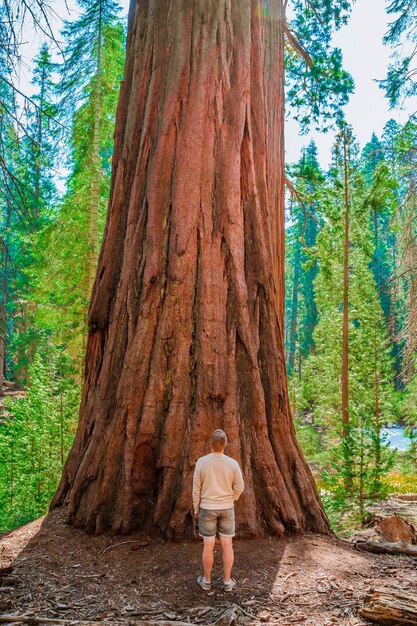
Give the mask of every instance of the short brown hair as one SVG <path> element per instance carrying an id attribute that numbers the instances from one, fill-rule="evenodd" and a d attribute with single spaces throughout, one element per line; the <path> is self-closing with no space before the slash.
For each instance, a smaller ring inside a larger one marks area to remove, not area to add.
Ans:
<path id="1" fill-rule="evenodd" d="M 211 446 L 214 451 L 218 452 L 224 450 L 227 444 L 227 438 L 226 434 L 223 430 L 219 429 L 217 429 L 212 433 L 211 438 Z"/>

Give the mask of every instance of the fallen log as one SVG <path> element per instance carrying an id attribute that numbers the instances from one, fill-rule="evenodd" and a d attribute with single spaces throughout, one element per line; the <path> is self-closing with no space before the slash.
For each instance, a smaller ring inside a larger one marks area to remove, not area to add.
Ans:
<path id="1" fill-rule="evenodd" d="M 358 540 L 354 543 L 354 547 L 359 550 L 367 551 L 380 554 L 402 555 L 411 556 L 417 556 L 417 546 L 406 543 L 402 541 L 396 542 L 378 542 L 363 540 Z"/>
<path id="2" fill-rule="evenodd" d="M 369 594 L 365 597 L 364 606 L 359 609 L 359 613 L 363 617 L 379 624 L 390 625 L 417 625 L 417 596 L 415 595 L 397 592 L 392 592 L 384 590 L 371 590 Z"/>

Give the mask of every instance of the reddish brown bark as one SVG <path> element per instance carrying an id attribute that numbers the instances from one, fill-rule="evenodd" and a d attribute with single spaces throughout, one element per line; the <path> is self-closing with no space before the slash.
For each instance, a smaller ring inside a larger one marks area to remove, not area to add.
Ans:
<path id="1" fill-rule="evenodd" d="M 238 504 L 238 531 L 246 536 L 305 529 L 328 532 L 328 523 L 319 501 L 313 479 L 297 443 L 288 402 L 283 342 L 283 176 L 282 111 L 277 103 L 282 97 L 282 59 L 276 55 L 280 33 L 277 9 L 255 0 L 173 0 L 169 3 L 152 0 L 139 3 L 129 19 L 126 68 L 117 115 L 109 212 L 90 308 L 85 380 L 77 435 L 52 506 L 68 503 L 68 521 L 92 532 L 127 532 L 150 522 L 169 537 L 179 539 L 191 531 L 191 480 L 196 459 L 208 451 L 208 437 L 215 427 L 224 427 L 230 439 L 228 453 L 240 461 L 247 487 Z"/>

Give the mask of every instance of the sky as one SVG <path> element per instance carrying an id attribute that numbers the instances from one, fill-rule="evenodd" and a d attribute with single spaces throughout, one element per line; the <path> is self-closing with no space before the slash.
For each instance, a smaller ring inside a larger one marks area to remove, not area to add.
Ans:
<path id="1" fill-rule="evenodd" d="M 389 46 L 383 44 L 382 39 L 388 28 L 388 18 L 384 7 L 389 3 L 384 0 L 356 0 L 348 24 L 340 29 L 334 37 L 333 44 L 341 49 L 343 54 L 344 68 L 354 77 L 355 89 L 348 105 L 344 108 L 347 122 L 352 124 L 354 133 L 362 148 L 369 141 L 373 132 L 380 137 L 385 124 L 391 117 L 401 123 L 406 121 L 411 113 L 417 110 L 416 99 L 407 101 L 406 108 L 401 111 L 389 109 L 389 105 L 376 81 L 385 78 L 392 50 Z M 288 162 L 293 162 L 299 159 L 302 146 L 307 145 L 310 139 L 314 139 L 318 148 L 319 162 L 325 167 L 330 162 L 333 133 L 328 134 L 313 132 L 306 136 L 299 136 L 297 123 L 288 118 L 286 128 L 286 157 Z"/>
<path id="2" fill-rule="evenodd" d="M 407 102 L 407 106 L 402 110 L 390 111 L 383 92 L 375 80 L 385 78 L 388 64 L 392 50 L 381 41 L 388 27 L 388 17 L 384 11 L 388 0 L 356 0 L 348 24 L 340 29 L 335 35 L 333 44 L 342 49 L 345 69 L 351 73 L 355 82 L 355 91 L 345 109 L 346 120 L 353 126 L 354 133 L 362 147 L 370 140 L 373 131 L 380 137 L 384 126 L 391 117 L 401 123 L 406 121 L 410 114 L 417 110 L 417 100 Z M 334 136 L 332 132 L 326 133 L 312 132 L 307 135 L 300 136 L 297 123 L 291 119 L 290 111 L 287 111 L 286 134 L 286 162 L 296 162 L 300 157 L 302 148 L 313 138 L 317 145 L 319 161 L 324 168 L 329 164 L 331 157 L 331 148 Z M 25 44 L 22 48 L 23 61 L 20 87 L 26 93 L 31 93 L 30 78 L 30 62 L 40 45 L 40 38 L 31 28 L 24 31 Z M 56 14 L 50 16 L 54 31 L 58 34 L 62 24 L 62 19 L 75 19 L 79 13 L 75 0 L 56 0 L 50 3 Z M 129 0 L 121 0 L 122 12 L 120 17 L 127 16 Z"/>

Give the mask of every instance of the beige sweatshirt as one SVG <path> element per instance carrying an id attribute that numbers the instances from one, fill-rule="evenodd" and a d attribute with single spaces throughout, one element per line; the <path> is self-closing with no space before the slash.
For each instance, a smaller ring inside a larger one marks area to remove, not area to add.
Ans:
<path id="1" fill-rule="evenodd" d="M 220 510 L 232 508 L 244 489 L 244 484 L 240 467 L 237 461 L 228 456 L 223 453 L 211 453 L 197 460 L 195 468 L 193 482 L 193 505 L 195 513 L 198 513 L 200 507 L 209 510 Z"/>

